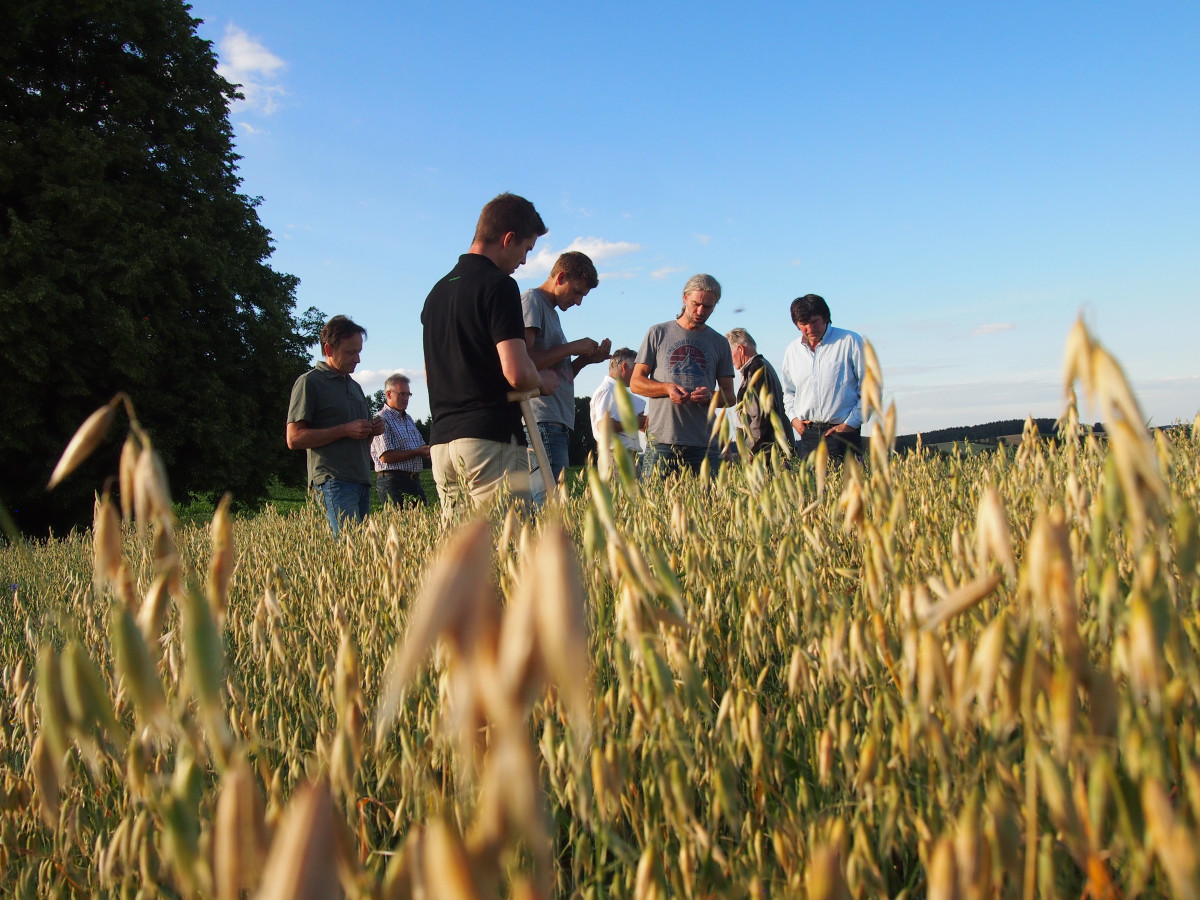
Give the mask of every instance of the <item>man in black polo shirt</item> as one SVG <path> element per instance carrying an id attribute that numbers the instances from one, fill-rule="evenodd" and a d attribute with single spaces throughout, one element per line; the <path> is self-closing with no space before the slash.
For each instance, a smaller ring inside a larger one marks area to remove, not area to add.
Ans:
<path id="1" fill-rule="evenodd" d="M 424 351 L 432 421 L 430 445 L 434 479 L 444 509 L 448 510 L 469 499 L 477 505 L 488 502 L 505 483 L 514 496 L 528 503 L 530 496 L 527 458 L 519 406 L 507 400 L 508 391 L 540 389 L 542 396 L 555 393 L 558 378 L 552 370 L 539 372 L 527 352 L 519 289 L 511 276 L 547 229 L 532 203 L 522 197 L 505 193 L 488 202 L 481 213 L 472 244 L 453 269 L 429 292 L 422 314 Z"/>
<path id="2" fill-rule="evenodd" d="M 342 521 L 361 521 L 369 512 L 372 463 L 369 450 L 370 439 L 383 431 L 380 419 L 370 419 L 366 399 L 360 386 L 350 376 L 359 362 L 366 330 L 342 314 L 330 319 L 319 333 L 325 359 L 296 380 L 292 390 L 286 433 L 288 448 L 307 450 L 309 487 L 321 496 L 331 526 L 336 536 Z"/>

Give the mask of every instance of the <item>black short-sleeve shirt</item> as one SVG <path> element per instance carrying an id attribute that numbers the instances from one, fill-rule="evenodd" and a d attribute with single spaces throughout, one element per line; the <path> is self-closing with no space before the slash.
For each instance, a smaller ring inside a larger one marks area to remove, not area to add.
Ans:
<path id="1" fill-rule="evenodd" d="M 515 437 L 523 443 L 524 439 L 519 405 L 506 400 L 512 387 L 504 376 L 495 344 L 505 340 L 525 339 L 519 289 L 516 282 L 486 257 L 478 254 L 463 254 L 455 268 L 434 286 L 427 298 L 421 315 L 425 361 L 432 422 L 430 444 L 438 444 L 461 438 L 477 438 L 506 442 Z"/>

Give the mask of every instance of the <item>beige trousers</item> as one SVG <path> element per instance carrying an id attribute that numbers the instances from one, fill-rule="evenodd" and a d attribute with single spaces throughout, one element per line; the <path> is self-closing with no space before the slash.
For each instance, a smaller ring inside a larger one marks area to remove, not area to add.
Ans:
<path id="1" fill-rule="evenodd" d="M 516 501 L 528 507 L 531 501 L 528 458 L 526 449 L 516 443 L 515 438 L 509 443 L 473 438 L 462 438 L 445 443 L 432 445 L 430 449 L 433 475 L 444 513 L 469 501 L 476 506 L 486 505 L 505 487 Z"/>

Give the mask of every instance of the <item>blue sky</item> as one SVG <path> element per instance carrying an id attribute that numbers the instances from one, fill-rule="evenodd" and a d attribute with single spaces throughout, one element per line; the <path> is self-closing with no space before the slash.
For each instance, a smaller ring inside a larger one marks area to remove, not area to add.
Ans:
<path id="1" fill-rule="evenodd" d="M 523 289 L 539 285 L 557 254 L 569 247 L 591 253 L 603 278 L 581 307 L 563 314 L 564 331 L 637 348 L 648 326 L 675 316 L 686 277 L 702 270 L 720 279 L 725 295 L 709 323 L 719 331 L 744 326 L 776 364 L 797 334 L 787 314 L 792 298 L 812 291 L 827 298 L 835 324 L 860 332 L 876 346 L 901 433 L 1062 411 L 1061 358 L 1066 333 L 1079 313 L 1125 368 L 1149 418 L 1161 425 L 1200 411 L 1200 369 L 1195 348 L 1200 313 L 1200 5 L 1193 3 L 768 3 L 706 8 L 675 3 L 539 4 L 382 4 L 198 0 L 192 9 L 229 79 L 244 85 L 247 98 L 232 110 L 244 192 L 261 197 L 260 216 L 277 241 L 273 267 L 300 277 L 297 306 L 346 313 L 369 329 L 358 380 L 371 392 L 394 370 L 414 376 L 413 414 L 427 415 L 419 314 L 428 290 L 468 248 L 480 206 L 505 189 L 532 199 L 550 229 L 516 277 Z M 590 393 L 607 369 L 591 365 L 576 380 L 576 394 Z"/>

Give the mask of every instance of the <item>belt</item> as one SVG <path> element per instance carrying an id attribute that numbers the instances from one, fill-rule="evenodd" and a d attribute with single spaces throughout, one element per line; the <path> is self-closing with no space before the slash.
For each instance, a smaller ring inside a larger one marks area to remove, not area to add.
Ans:
<path id="1" fill-rule="evenodd" d="M 823 422 L 811 421 L 806 427 L 806 431 L 809 429 L 818 429 L 827 430 L 832 427 L 844 424 L 843 422 Z M 851 430 L 859 430 L 857 427 Z"/>
<path id="2" fill-rule="evenodd" d="M 390 477 L 397 476 L 419 481 L 419 474 L 401 470 L 382 470 L 376 473 L 378 477 Z"/>

